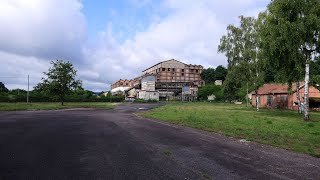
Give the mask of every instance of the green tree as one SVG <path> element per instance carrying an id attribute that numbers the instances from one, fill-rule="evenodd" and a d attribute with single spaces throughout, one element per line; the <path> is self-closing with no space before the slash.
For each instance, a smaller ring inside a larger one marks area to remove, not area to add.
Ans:
<path id="1" fill-rule="evenodd" d="M 316 57 L 314 62 L 313 60 L 310 65 L 310 77 L 311 83 L 313 86 L 318 87 L 320 83 L 320 57 Z"/>
<path id="2" fill-rule="evenodd" d="M 49 68 L 48 72 L 44 72 L 44 73 L 47 77 L 46 78 L 42 78 L 43 82 L 38 84 L 35 88 L 35 89 L 42 90 L 47 92 L 51 95 L 57 97 L 61 103 L 61 105 L 63 105 L 65 100 L 66 95 L 72 90 L 74 90 L 80 87 L 81 87 L 81 81 L 75 79 L 77 74 L 77 72 L 74 68 L 72 63 L 68 62 L 65 62 L 61 60 L 51 61 L 52 67 Z"/>
<path id="3" fill-rule="evenodd" d="M 310 62 L 314 59 L 312 58 L 319 54 L 319 49 L 320 43 L 319 39 L 320 29 L 320 0 L 273 0 L 268 6 L 267 12 L 261 14 L 264 26 L 261 30 L 262 47 L 264 51 L 269 57 L 270 65 L 279 72 L 283 73 L 283 77 L 287 77 L 288 82 L 298 79 L 301 68 L 305 68 L 304 73 L 305 84 L 304 105 L 304 120 L 309 121 L 309 93 L 310 71 Z"/>
<path id="4" fill-rule="evenodd" d="M 224 81 L 226 77 L 228 72 L 227 70 L 224 66 L 220 65 L 215 69 L 215 78 L 216 80 L 220 80 Z"/>
<path id="5" fill-rule="evenodd" d="M 216 79 L 215 76 L 215 69 L 213 68 L 207 68 L 209 69 L 204 69 L 200 75 L 202 79 L 203 80 L 204 80 L 206 84 L 210 84 L 214 83 Z"/>
<path id="6" fill-rule="evenodd" d="M 4 83 L 0 82 L 0 92 L 8 92 L 9 90 L 5 87 Z"/>
<path id="7" fill-rule="evenodd" d="M 258 32 L 259 27 L 260 23 L 257 23 L 256 19 L 252 17 L 248 17 L 240 16 L 240 26 L 238 27 L 230 24 L 227 28 L 227 35 L 222 36 L 220 40 L 220 44 L 218 48 L 218 52 L 225 54 L 228 60 L 228 71 L 235 72 L 239 71 L 233 69 L 239 66 L 242 71 L 238 74 L 227 75 L 226 79 L 227 83 L 224 87 L 224 91 L 227 93 L 229 98 L 236 96 L 237 92 L 246 87 L 246 92 L 249 93 L 249 87 L 254 87 L 255 90 L 262 84 L 263 80 L 263 74 L 261 71 L 261 64 L 259 60 L 259 50 L 260 40 Z M 257 112 L 259 110 L 258 101 L 256 103 Z M 236 93 L 236 94 L 231 95 L 230 93 Z M 237 86 L 232 85 L 237 83 Z M 248 104 L 248 98 L 247 100 L 247 106 Z M 256 98 L 257 100 L 260 98 Z"/>
<path id="8" fill-rule="evenodd" d="M 200 87 L 198 93 L 198 97 L 202 100 L 207 100 L 208 96 L 213 95 L 217 96 L 215 100 L 219 100 L 218 101 L 223 99 L 223 96 L 222 87 L 217 85 L 207 85 Z"/>

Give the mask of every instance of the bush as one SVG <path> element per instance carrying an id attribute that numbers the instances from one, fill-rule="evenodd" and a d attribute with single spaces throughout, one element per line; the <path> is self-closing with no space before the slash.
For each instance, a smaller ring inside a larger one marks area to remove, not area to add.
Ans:
<path id="1" fill-rule="evenodd" d="M 214 85 L 207 85 L 200 87 L 198 93 L 199 100 L 207 100 L 208 96 L 213 95 L 217 96 L 216 97 L 215 101 L 220 101 L 222 100 L 224 95 L 223 96 L 222 86 Z"/>
<path id="2" fill-rule="evenodd" d="M 154 103 L 158 102 L 158 100 L 152 99 L 147 100 L 141 99 L 137 99 L 133 102 L 138 103 Z"/>

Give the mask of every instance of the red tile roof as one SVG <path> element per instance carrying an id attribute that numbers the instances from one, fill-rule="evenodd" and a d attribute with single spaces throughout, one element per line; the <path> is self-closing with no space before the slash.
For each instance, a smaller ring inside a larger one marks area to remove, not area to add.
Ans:
<path id="1" fill-rule="evenodd" d="M 288 93 L 288 84 L 279 84 L 274 83 L 270 84 L 265 84 L 261 87 L 258 89 L 258 93 L 261 94 L 284 94 Z M 296 83 L 292 83 L 292 92 L 295 92 L 296 90 Z M 300 82 L 300 90 L 303 86 L 304 88 L 304 82 Z M 254 90 L 252 94 L 255 94 L 255 92 Z"/>

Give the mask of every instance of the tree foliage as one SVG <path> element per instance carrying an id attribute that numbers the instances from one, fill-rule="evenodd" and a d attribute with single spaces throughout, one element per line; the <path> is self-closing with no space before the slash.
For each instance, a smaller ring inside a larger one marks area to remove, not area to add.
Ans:
<path id="1" fill-rule="evenodd" d="M 61 60 L 51 61 L 52 67 L 49 68 L 48 72 L 44 72 L 44 73 L 47 77 L 46 78 L 42 78 L 43 82 L 38 84 L 35 88 L 37 90 L 48 93 L 49 94 L 58 98 L 61 103 L 62 106 L 63 104 L 66 96 L 71 90 L 75 90 L 80 88 L 81 86 L 81 81 L 75 79 L 77 74 L 77 72 L 74 68 L 72 63 L 68 62 L 65 62 Z"/>
<path id="2" fill-rule="evenodd" d="M 310 70 L 310 76 L 311 84 L 314 86 L 319 88 L 320 80 L 320 57 L 316 57 L 318 58 L 315 58 L 315 61 L 311 61 Z"/>
<path id="3" fill-rule="evenodd" d="M 262 63 L 259 51 L 260 40 L 258 32 L 259 27 L 260 23 L 258 23 L 256 19 L 252 17 L 248 17 L 240 16 L 240 26 L 229 25 L 227 28 L 227 35 L 222 36 L 220 40 L 220 44 L 218 48 L 218 52 L 224 53 L 228 60 L 228 74 L 224 83 L 224 92 L 228 100 L 244 99 L 246 93 L 259 87 L 263 82 Z"/>
<path id="4" fill-rule="evenodd" d="M 204 69 L 200 75 L 202 80 L 204 80 L 206 84 L 213 84 L 216 79 L 215 74 L 215 69 L 213 68 L 207 68 L 209 69 Z"/>
<path id="5" fill-rule="evenodd" d="M 215 95 L 216 99 L 214 99 L 218 101 L 223 99 L 223 95 L 222 88 L 221 86 L 210 84 L 212 85 L 207 85 L 200 87 L 198 91 L 198 95 L 199 99 L 203 100 L 207 100 L 209 95 Z"/>
<path id="6" fill-rule="evenodd" d="M 5 87 L 4 83 L 0 82 L 0 92 L 8 92 L 9 90 Z"/>
<path id="7" fill-rule="evenodd" d="M 215 68 L 217 69 L 212 68 L 204 69 L 200 75 L 202 79 L 203 80 L 207 83 L 205 84 L 213 84 L 216 80 L 220 80 L 224 81 L 227 74 L 227 70 L 224 66 L 220 65 L 219 66 Z"/>
<path id="8" fill-rule="evenodd" d="M 224 81 L 227 75 L 227 71 L 228 72 L 226 68 L 224 66 L 220 65 L 216 67 L 215 72 L 215 78 L 216 80 L 220 80 Z"/>
<path id="9" fill-rule="evenodd" d="M 309 96 L 308 92 L 309 90 L 308 86 L 309 82 L 309 66 L 314 57 L 318 55 L 320 43 L 319 39 L 320 27 L 320 0 L 273 0 L 268 6 L 268 8 L 266 12 L 260 14 L 259 20 L 260 19 L 264 26 L 260 29 L 261 45 L 263 52 L 268 58 L 269 66 L 281 73 L 282 80 L 286 81 L 290 83 L 294 81 L 299 81 L 304 71 L 305 74 L 305 91 L 306 91 L 304 99 L 304 119 L 309 120 Z"/>

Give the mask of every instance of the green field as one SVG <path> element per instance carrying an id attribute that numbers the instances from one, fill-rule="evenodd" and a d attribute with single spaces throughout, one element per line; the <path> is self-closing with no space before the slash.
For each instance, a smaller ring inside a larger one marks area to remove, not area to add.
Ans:
<path id="1" fill-rule="evenodd" d="M 320 113 L 311 113 L 311 122 L 304 122 L 302 115 L 292 111 L 284 111 L 263 109 L 259 112 L 255 112 L 253 108 L 249 108 L 241 105 L 210 103 L 171 103 L 142 114 L 142 116 L 149 118 L 156 119 L 172 123 L 191 127 L 208 131 L 220 133 L 225 135 L 244 139 L 287 149 L 312 155 L 320 158 Z"/>
<path id="2" fill-rule="evenodd" d="M 80 108 L 96 108 L 111 109 L 115 106 L 114 105 L 113 103 L 99 102 L 80 102 L 76 103 L 65 103 L 63 107 L 60 103 L 0 103 L 0 111 L 9 111 L 28 110 L 48 110 L 61 109 Z"/>

